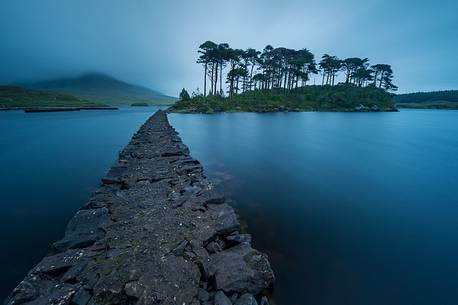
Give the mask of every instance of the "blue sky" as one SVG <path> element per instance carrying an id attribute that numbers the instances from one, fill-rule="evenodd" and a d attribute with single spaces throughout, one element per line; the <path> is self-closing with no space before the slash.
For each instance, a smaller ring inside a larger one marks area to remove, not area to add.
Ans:
<path id="1" fill-rule="evenodd" d="M 1 0 L 0 8 L 0 83 L 24 82 L 76 75 L 89 71 L 103 72 L 124 80 L 159 90 L 174 95 L 183 87 L 193 90 L 201 85 L 201 67 L 195 63 L 198 45 L 206 40 L 229 43 L 232 47 L 243 48 L 252 47 L 261 49 L 268 44 L 293 48 L 309 48 L 319 59 L 325 52 L 340 57 L 368 57 L 372 63 L 390 63 L 395 70 L 395 82 L 402 92 L 448 89 L 458 89 L 458 38 L 458 2 L 447 0 L 428 1 L 398 0 L 331 0 L 311 1 L 233 0 L 229 1 L 209 0 L 180 1 L 140 0 L 131 1 L 111 0 Z"/>

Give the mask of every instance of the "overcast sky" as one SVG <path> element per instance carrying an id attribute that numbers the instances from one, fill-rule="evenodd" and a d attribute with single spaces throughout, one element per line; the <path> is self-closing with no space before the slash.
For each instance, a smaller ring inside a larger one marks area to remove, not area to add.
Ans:
<path id="1" fill-rule="evenodd" d="M 103 72 L 123 80 L 155 89 L 176 96 L 183 86 L 192 90 L 202 86 L 201 67 L 195 63 L 198 46 L 206 40 L 229 43 L 232 47 L 261 49 L 268 44 L 292 48 L 309 48 L 318 59 L 325 53 L 341 57 L 368 57 L 372 63 L 390 63 L 395 71 L 395 82 L 402 92 L 448 89 L 458 89 L 458 1 L 446 0 L 427 1 L 415 0 L 291 0 L 287 1 L 259 0 L 181 0 L 0 0 L 0 83 L 25 82 L 77 75 L 89 71 Z"/>

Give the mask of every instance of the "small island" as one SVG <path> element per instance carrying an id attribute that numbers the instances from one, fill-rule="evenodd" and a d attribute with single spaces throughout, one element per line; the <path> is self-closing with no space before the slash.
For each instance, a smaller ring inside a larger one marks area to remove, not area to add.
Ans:
<path id="1" fill-rule="evenodd" d="M 397 111 L 394 105 L 392 91 L 397 91 L 397 86 L 393 84 L 393 71 L 390 65 L 384 64 L 370 65 L 368 58 L 347 58 L 342 60 L 334 56 L 325 54 L 319 63 L 316 63 L 314 54 L 307 49 L 296 50 L 285 48 L 275 48 L 269 45 L 261 52 L 250 48 L 246 50 L 233 49 L 226 43 L 217 44 L 208 40 L 200 46 L 197 63 L 202 64 L 204 73 L 203 82 L 203 94 L 198 90 L 191 95 L 183 88 L 179 101 L 169 108 L 169 112 L 182 113 L 252 112 L 270 112 L 285 111 L 289 112 L 306 111 L 330 111 L 353 112 Z M 343 73 L 345 82 L 337 82 L 339 73 Z M 316 74 L 320 74 L 320 84 L 316 84 Z M 310 84 L 313 76 L 315 84 Z"/>

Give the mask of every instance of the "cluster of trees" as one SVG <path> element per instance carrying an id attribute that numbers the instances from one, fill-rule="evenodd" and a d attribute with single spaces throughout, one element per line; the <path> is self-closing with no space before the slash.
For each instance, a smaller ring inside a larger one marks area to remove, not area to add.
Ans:
<path id="1" fill-rule="evenodd" d="M 223 82 L 227 83 L 227 92 L 230 97 L 237 93 L 260 89 L 278 89 L 291 90 L 295 88 L 306 86 L 312 75 L 322 73 L 322 85 L 335 85 L 340 72 L 345 72 L 345 83 L 360 86 L 373 86 L 387 90 L 394 91 L 398 88 L 392 83 L 393 73 L 391 66 L 384 64 L 370 65 L 368 58 L 348 58 L 343 60 L 327 54 L 322 57 L 321 61 L 317 64 L 313 54 L 307 49 L 295 50 L 281 47 L 277 48 L 267 45 L 262 52 L 251 48 L 246 50 L 236 49 L 231 48 L 227 43 L 218 44 L 208 40 L 200 46 L 198 51 L 199 55 L 197 62 L 203 65 L 204 71 L 204 90 L 203 94 L 224 95 Z"/>
<path id="2" fill-rule="evenodd" d="M 392 83 L 393 75 L 393 71 L 390 65 L 384 64 L 369 65 L 369 58 L 348 58 L 341 60 L 336 57 L 325 54 L 319 64 L 320 70 L 323 77 L 322 81 L 322 85 L 334 85 L 337 73 L 343 71 L 345 75 L 345 84 L 353 84 L 361 87 L 370 85 L 390 91 L 396 91 L 397 87 Z"/>

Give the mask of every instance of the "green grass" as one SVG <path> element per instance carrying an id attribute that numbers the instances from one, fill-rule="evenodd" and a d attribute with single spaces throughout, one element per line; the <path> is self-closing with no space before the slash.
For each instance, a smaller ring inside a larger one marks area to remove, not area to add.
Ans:
<path id="1" fill-rule="evenodd" d="M 72 96 L 58 93 L 41 91 L 31 90 L 13 86 L 0 86 L 0 108 L 28 108 L 63 107 L 89 107 L 106 106 L 106 104 L 97 102 L 82 100 Z"/>
<path id="2" fill-rule="evenodd" d="M 194 97 L 190 100 L 178 102 L 169 108 L 169 112 L 182 113 L 204 113 L 227 112 L 263 112 L 286 111 L 341 111 L 346 112 L 355 111 L 355 107 L 359 105 L 363 105 L 369 108 L 376 106 L 382 111 L 391 111 L 394 109 L 393 96 L 381 89 L 370 87 L 358 87 L 350 85 L 338 85 L 336 86 L 309 86 L 296 89 L 290 92 L 286 92 L 282 90 L 258 90 L 246 92 L 235 96 L 231 98 L 225 98 L 218 96 L 198 96 Z"/>

